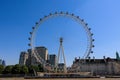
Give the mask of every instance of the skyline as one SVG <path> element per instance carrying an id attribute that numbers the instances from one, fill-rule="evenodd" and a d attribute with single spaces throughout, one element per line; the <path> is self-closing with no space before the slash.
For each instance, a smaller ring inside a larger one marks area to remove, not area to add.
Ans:
<path id="1" fill-rule="evenodd" d="M 2 1 L 2 0 L 0 2 L 0 27 L 0 34 L 1 38 L 0 43 L 1 44 L 0 49 L 0 58 L 5 60 L 6 62 L 6 64 L 17 64 L 19 59 L 19 56 L 21 51 L 25 51 L 29 48 L 28 45 L 29 42 L 28 37 L 30 36 L 29 32 L 33 29 L 31 29 L 35 24 L 35 22 L 39 21 L 40 18 L 44 17 L 44 15 L 48 15 L 49 13 L 60 12 L 60 11 L 73 13 L 78 16 L 79 16 L 86 21 L 91 29 L 92 27 L 92 30 L 91 30 L 94 34 L 93 38 L 95 39 L 94 45 L 95 43 L 95 47 L 93 50 L 94 52 L 91 57 L 94 56 L 97 58 L 102 58 L 102 56 L 112 57 L 115 58 L 115 53 L 116 51 L 120 52 L 120 47 L 119 49 L 120 43 L 119 44 L 120 38 L 119 36 L 120 32 L 120 22 L 119 24 L 120 18 L 120 9 L 119 11 L 120 5 L 119 6 L 120 1 L 118 0 L 102 0 L 98 1 L 94 0 L 89 1 L 87 0 L 79 0 L 73 1 L 75 0 L 68 1 L 70 0 L 62 1 L 54 1 L 44 0 L 38 1 L 40 0 L 32 1 L 34 0 L 28 1 L 30 0 L 23 1 L 25 0 L 17 1 L 14 0 L 10 1 L 6 0 Z M 69 34 L 68 36 L 67 32 L 65 36 L 65 32 L 67 29 L 65 31 L 62 27 L 61 30 L 64 30 L 63 32 L 64 34 L 59 34 L 58 39 L 61 35 L 66 39 L 64 40 L 69 39 Z M 49 23 L 56 20 L 57 19 L 53 20 L 49 20 L 48 23 Z M 53 31 L 57 29 L 52 27 Z M 69 30 L 72 30 L 74 28 L 69 28 Z M 47 27 L 47 25 L 46 21 L 44 25 L 46 25 Z M 59 45 L 59 38 L 57 44 Z M 77 47 L 79 47 L 79 45 L 74 45 Z M 78 24 L 74 24 L 72 23 L 73 26 Z M 48 35 L 46 32 L 44 35 Z M 54 54 L 54 50 L 49 52 L 53 52 Z M 69 24 L 66 25 L 70 26 Z M 49 27 L 48 30 L 46 31 L 49 31 Z M 48 38 L 50 39 L 49 35 Z M 44 34 L 39 34 L 42 35 Z M 79 52 L 74 52 L 77 53 Z M 80 54 L 75 54 L 78 55 Z"/>

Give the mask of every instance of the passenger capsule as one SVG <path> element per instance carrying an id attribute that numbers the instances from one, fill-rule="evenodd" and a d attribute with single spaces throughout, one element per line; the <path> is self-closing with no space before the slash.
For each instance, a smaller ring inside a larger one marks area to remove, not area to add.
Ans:
<path id="1" fill-rule="evenodd" d="M 31 38 L 28 38 L 28 40 L 31 40 Z"/>
<path id="2" fill-rule="evenodd" d="M 32 29 L 35 29 L 35 27 L 32 27 Z"/>
<path id="3" fill-rule="evenodd" d="M 93 53 L 93 51 L 90 52 Z"/>
<path id="4" fill-rule="evenodd" d="M 84 20 L 85 19 L 80 20 L 83 22 Z"/>
<path id="5" fill-rule="evenodd" d="M 47 16 L 44 16 L 45 19 Z"/>
<path id="6" fill-rule="evenodd" d="M 79 18 L 79 16 L 76 17 Z"/>
<path id="7" fill-rule="evenodd" d="M 61 14 L 63 14 L 62 10 L 60 13 Z"/>
<path id="8" fill-rule="evenodd" d="M 31 44 L 28 44 L 28 46 L 31 46 Z"/>
<path id="9" fill-rule="evenodd" d="M 91 33 L 91 36 L 93 36 L 93 33 Z"/>
<path id="10" fill-rule="evenodd" d="M 36 22 L 36 26 L 38 23 L 39 22 Z"/>
<path id="11" fill-rule="evenodd" d="M 65 13 L 68 14 L 68 12 Z"/>
<path id="12" fill-rule="evenodd" d="M 91 28 L 88 29 L 91 30 Z"/>
<path id="13" fill-rule="evenodd" d="M 52 15 L 52 13 L 48 14 L 51 15 Z"/>
<path id="14" fill-rule="evenodd" d="M 32 34 L 32 32 L 29 33 Z"/>
<path id="15" fill-rule="evenodd" d="M 89 23 L 84 24 L 87 26 L 88 24 Z"/>
<path id="16" fill-rule="evenodd" d="M 41 21 L 42 21 L 41 17 L 40 20 Z"/>
<path id="17" fill-rule="evenodd" d="M 74 16 L 74 14 L 70 14 L 73 16 Z"/>
<path id="18" fill-rule="evenodd" d="M 57 14 L 57 12 L 54 13 Z"/>

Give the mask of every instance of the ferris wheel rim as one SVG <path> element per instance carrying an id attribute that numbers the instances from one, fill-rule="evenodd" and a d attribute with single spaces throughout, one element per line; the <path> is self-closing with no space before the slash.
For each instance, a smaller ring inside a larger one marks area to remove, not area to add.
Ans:
<path id="1" fill-rule="evenodd" d="M 29 39 L 30 41 L 29 47 L 30 46 L 32 50 L 32 54 L 35 55 L 37 54 L 34 54 L 34 47 L 35 49 L 34 45 L 33 47 L 35 34 L 40 25 L 46 20 L 50 18 L 58 16 L 62 16 L 69 17 L 73 19 L 79 23 L 81 24 L 85 31 L 87 36 L 87 40 L 88 44 L 87 42 L 87 48 L 83 56 L 83 58 L 88 58 L 92 51 L 93 46 L 94 47 L 93 43 L 94 39 L 92 37 L 93 33 L 91 32 L 91 28 L 89 28 L 87 23 L 85 23 L 83 19 L 82 20 L 79 16 L 75 16 L 73 13 L 71 14 L 67 12 L 57 12 L 53 13 L 48 14 L 50 15 L 44 16 L 43 18 L 39 18 L 41 19 L 37 22 L 36 21 L 36 25 L 33 27 L 32 28 L 32 32 L 30 32 L 31 35 Z"/>

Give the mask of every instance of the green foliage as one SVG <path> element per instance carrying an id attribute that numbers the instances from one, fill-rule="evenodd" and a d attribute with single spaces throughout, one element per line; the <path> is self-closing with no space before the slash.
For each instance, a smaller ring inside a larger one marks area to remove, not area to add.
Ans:
<path id="1" fill-rule="evenodd" d="M 2 65 L 0 65 L 0 73 L 1 75 L 4 69 L 4 66 Z"/>
<path id="2" fill-rule="evenodd" d="M 20 66 L 21 65 L 17 64 L 13 66 L 12 69 L 12 74 L 20 74 Z"/>
<path id="3" fill-rule="evenodd" d="M 3 74 L 27 74 L 28 72 L 28 67 L 24 65 L 25 66 L 19 66 L 21 65 L 17 64 L 13 66 L 6 66 L 3 72 Z"/>
<path id="4" fill-rule="evenodd" d="M 24 65 L 25 66 L 21 66 L 20 71 L 21 74 L 27 74 L 28 72 L 28 67 Z"/>
<path id="5" fill-rule="evenodd" d="M 28 67 L 29 69 L 29 73 L 34 73 L 35 70 L 36 72 L 40 70 L 39 69 L 38 66 L 32 65 Z"/>
<path id="6" fill-rule="evenodd" d="M 3 72 L 3 74 L 10 74 L 12 71 L 12 67 L 14 66 L 6 66 Z"/>
<path id="7" fill-rule="evenodd" d="M 33 68 L 35 71 L 39 71 L 39 70 L 38 66 L 33 66 Z"/>
<path id="8" fill-rule="evenodd" d="M 6 74 L 28 74 L 29 73 L 34 74 L 36 72 L 44 72 L 43 66 L 41 65 L 36 66 L 38 65 L 35 66 L 35 65 L 28 66 L 30 67 L 24 66 L 26 65 L 21 66 L 18 64 L 11 66 L 6 66 L 5 69 L 3 65 L 0 65 L 0 74 L 3 74 L 1 73 Z"/>

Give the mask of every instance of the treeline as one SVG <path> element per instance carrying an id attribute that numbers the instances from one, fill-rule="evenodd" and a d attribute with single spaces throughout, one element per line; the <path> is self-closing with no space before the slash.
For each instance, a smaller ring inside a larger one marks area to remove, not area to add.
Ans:
<path id="1" fill-rule="evenodd" d="M 11 65 L 3 67 L 5 66 L 1 65 L 0 66 L 0 74 L 33 74 L 35 72 L 43 72 L 44 71 L 42 66 L 40 65 L 36 66 L 30 65 L 32 66 L 27 66 L 25 65 L 21 66 L 18 64 L 14 65 Z"/>

